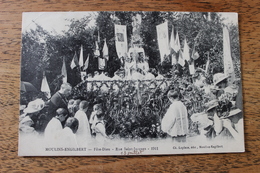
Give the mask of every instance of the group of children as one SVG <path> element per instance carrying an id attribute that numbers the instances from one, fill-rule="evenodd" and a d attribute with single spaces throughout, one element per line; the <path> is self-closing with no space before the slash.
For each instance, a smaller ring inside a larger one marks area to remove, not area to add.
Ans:
<path id="1" fill-rule="evenodd" d="M 103 144 L 108 137 L 106 133 L 105 123 L 104 118 L 104 112 L 101 104 L 95 104 L 92 111 L 90 116 L 87 116 L 90 107 L 88 102 L 84 100 L 70 100 L 68 104 L 68 109 L 62 108 L 58 108 L 54 117 L 49 121 L 46 124 L 42 123 L 39 124 L 39 117 L 42 116 L 41 112 L 45 106 L 44 101 L 40 99 L 36 99 L 28 104 L 27 108 L 25 108 L 20 116 L 20 121 L 19 128 L 21 136 L 43 136 L 46 146 L 57 147 L 85 147 L 91 143 L 95 141 L 95 144 Z M 39 130 L 38 126 L 42 126 L 46 126 L 43 131 Z"/>

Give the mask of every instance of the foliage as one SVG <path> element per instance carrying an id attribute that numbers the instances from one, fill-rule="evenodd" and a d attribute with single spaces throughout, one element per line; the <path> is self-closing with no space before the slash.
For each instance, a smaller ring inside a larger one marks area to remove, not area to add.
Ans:
<path id="1" fill-rule="evenodd" d="M 79 68 L 71 70 L 70 64 L 75 52 L 79 58 L 80 46 L 83 44 L 84 62 L 89 54 L 90 59 L 89 64 L 88 73 L 92 73 L 98 69 L 97 60 L 94 56 L 93 52 L 95 48 L 95 43 L 100 35 L 99 49 L 102 49 L 106 38 L 109 50 L 109 59 L 106 70 L 111 77 L 116 70 L 120 68 L 120 62 L 117 56 L 115 45 L 114 32 L 114 24 L 121 24 L 127 26 L 128 44 L 130 47 L 132 31 L 132 17 L 136 14 L 140 14 L 142 18 L 141 31 L 142 44 L 146 54 L 149 58 L 149 65 L 151 68 L 166 69 L 162 72 L 166 74 L 172 67 L 170 63 L 166 61 L 160 64 L 160 58 L 157 40 L 156 25 L 163 23 L 164 21 L 168 21 L 169 35 L 174 25 L 175 34 L 177 30 L 180 38 L 181 47 L 183 47 L 185 37 L 191 50 L 194 46 L 200 56 L 198 60 L 195 60 L 195 66 L 204 68 L 209 55 L 210 61 L 210 75 L 223 71 L 222 30 L 222 21 L 217 13 L 211 13 L 211 21 L 207 20 L 208 13 L 184 12 L 98 12 L 96 19 L 96 27 L 89 25 L 91 18 L 90 16 L 85 16 L 78 20 L 74 19 L 70 20 L 69 30 L 60 35 L 52 35 L 38 25 L 36 29 L 23 33 L 22 38 L 22 45 L 21 80 L 32 82 L 39 90 L 43 73 L 44 71 L 53 93 L 58 89 L 61 82 L 60 77 L 63 57 L 65 60 L 68 73 L 68 81 L 74 86 L 80 83 Z M 240 77 L 240 71 L 238 29 L 237 25 L 233 25 L 229 26 L 232 52 L 232 58 L 234 59 L 236 72 L 237 76 Z"/>
<path id="2" fill-rule="evenodd" d="M 103 108 L 105 112 L 106 118 L 107 130 L 108 134 L 118 135 L 122 138 L 133 138 L 137 139 L 165 137 L 165 133 L 162 132 L 160 128 L 162 118 L 165 114 L 170 105 L 170 103 L 167 97 L 167 90 L 179 88 L 181 94 L 180 97 L 187 108 L 189 116 L 190 116 L 194 113 L 202 112 L 205 108 L 205 103 L 208 102 L 208 98 L 204 97 L 204 92 L 198 89 L 185 78 L 175 78 L 160 80 L 132 81 L 88 81 L 82 82 L 75 87 L 74 86 L 73 94 L 74 98 L 80 97 L 90 102 L 90 108 L 92 108 L 94 104 L 99 103 L 103 104 Z M 190 133 L 196 133 L 196 128 L 190 120 Z"/>

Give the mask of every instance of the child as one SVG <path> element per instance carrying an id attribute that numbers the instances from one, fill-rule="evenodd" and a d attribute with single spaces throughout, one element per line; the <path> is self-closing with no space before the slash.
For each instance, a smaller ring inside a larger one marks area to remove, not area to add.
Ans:
<path id="1" fill-rule="evenodd" d="M 106 138 L 109 138 L 106 133 L 105 125 L 104 120 L 104 115 L 102 111 L 97 111 L 96 114 L 96 120 L 95 124 L 92 125 L 93 134 L 94 132 L 96 135 L 95 140 L 96 138 L 96 141 L 100 144 L 104 144 Z"/>
<path id="2" fill-rule="evenodd" d="M 91 131 L 93 129 L 92 126 L 94 127 L 97 120 L 96 114 L 98 113 L 96 112 L 102 112 L 103 114 L 102 105 L 100 104 L 96 104 L 93 106 L 93 110 L 90 117 L 89 122 L 89 123 L 91 127 Z M 94 136 L 93 130 L 92 133 Z"/>
<path id="3" fill-rule="evenodd" d="M 78 118 L 79 124 L 78 131 L 76 133 L 77 140 L 80 146 L 82 144 L 83 146 L 89 142 L 91 138 L 91 135 L 89 122 L 87 117 L 86 112 L 88 109 L 88 105 L 90 104 L 86 101 L 81 101 L 79 105 L 79 110 L 76 112 L 75 117 L 77 120 Z"/>
<path id="4" fill-rule="evenodd" d="M 57 147 L 74 147 L 72 148 L 80 147 L 76 139 L 76 137 L 75 133 L 77 132 L 79 125 L 79 120 L 78 122 L 77 118 L 71 117 L 69 117 L 66 121 L 64 129 L 63 129 L 59 132 L 59 136 L 57 136 L 57 138 L 56 143 Z"/>

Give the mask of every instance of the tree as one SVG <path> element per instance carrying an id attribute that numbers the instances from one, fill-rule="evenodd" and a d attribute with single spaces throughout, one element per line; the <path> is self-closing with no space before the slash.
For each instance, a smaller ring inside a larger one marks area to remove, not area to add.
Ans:
<path id="1" fill-rule="evenodd" d="M 93 36 L 94 28 L 88 26 L 88 22 L 90 22 L 90 18 L 87 16 L 79 20 L 74 19 L 70 20 L 69 30 L 62 35 L 52 35 L 42 28 L 40 25 L 36 24 L 36 29 L 23 33 L 22 38 L 22 51 L 21 74 L 21 79 L 25 81 L 31 81 L 39 90 L 41 85 L 42 75 L 44 71 L 49 81 L 52 92 L 56 92 L 59 87 L 61 80 L 61 75 L 62 59 L 65 58 L 68 74 L 68 79 L 70 83 L 74 86 L 80 82 L 80 76 L 79 71 L 74 70 L 70 69 L 70 63 L 76 51 L 79 56 L 79 49 L 82 44 L 84 48 L 84 59 L 86 59 L 88 53 L 92 59 L 93 55 Z M 92 66 L 90 64 L 90 71 Z"/>
<path id="2" fill-rule="evenodd" d="M 175 30 L 179 35 L 181 48 L 185 37 L 190 48 L 195 47 L 200 57 L 195 62 L 196 67 L 204 67 L 209 56 L 211 62 L 210 67 L 210 73 L 223 72 L 223 60 L 222 31 L 223 23 L 218 13 L 190 12 L 98 12 L 95 21 L 96 26 L 90 25 L 93 20 L 91 16 L 84 16 L 80 19 L 71 19 L 68 31 L 64 31 L 62 35 L 52 35 L 38 25 L 35 30 L 31 30 L 22 34 L 22 46 L 21 80 L 32 82 L 39 90 L 42 77 L 44 70 L 52 89 L 55 87 L 60 79 L 62 59 L 65 58 L 68 72 L 68 80 L 74 86 L 80 82 L 79 69 L 70 69 L 70 64 L 75 53 L 79 58 L 80 46 L 83 45 L 84 62 L 89 54 L 89 67 L 87 70 L 88 74 L 98 70 L 97 58 L 94 58 L 95 41 L 98 41 L 98 34 L 100 37 L 99 47 L 101 51 L 104 44 L 104 40 L 106 39 L 109 51 L 109 59 L 106 70 L 108 71 L 110 76 L 113 76 L 115 71 L 120 68 L 120 62 L 117 56 L 115 45 L 114 26 L 116 24 L 126 25 L 127 28 L 128 44 L 130 46 L 133 27 L 132 22 L 133 16 L 140 14 L 142 18 L 141 31 L 142 45 L 146 54 L 149 58 L 149 66 L 152 68 L 159 68 L 160 64 L 160 56 L 158 47 L 156 26 L 168 20 L 168 29 L 170 35 L 173 25 Z M 238 26 L 234 24 L 229 26 L 232 52 L 232 57 L 235 63 L 236 73 L 240 77 L 239 68 L 240 70 L 239 51 Z M 171 68 L 170 62 L 163 62 L 164 67 L 166 74 Z M 55 88 L 52 92 L 55 92 Z"/>
<path id="3" fill-rule="evenodd" d="M 37 24 L 37 28 L 28 32 L 23 33 L 22 35 L 22 39 L 21 68 L 21 80 L 24 81 L 28 81 L 32 83 L 39 91 L 40 89 L 40 82 L 42 78 L 42 72 L 43 72 L 45 68 L 47 68 L 49 64 L 48 61 L 49 60 L 47 56 L 46 55 L 46 49 L 45 38 L 49 36 L 45 30 L 43 30 L 43 28 L 38 25 Z"/>

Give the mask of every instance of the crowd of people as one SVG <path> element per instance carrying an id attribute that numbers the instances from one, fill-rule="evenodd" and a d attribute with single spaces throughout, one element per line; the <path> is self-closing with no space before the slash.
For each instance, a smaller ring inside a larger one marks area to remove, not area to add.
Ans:
<path id="1" fill-rule="evenodd" d="M 242 89 L 238 79 L 234 80 L 232 84 L 228 82 L 229 76 L 222 73 L 217 73 L 213 75 L 213 84 L 209 85 L 210 84 L 201 85 L 203 86 L 207 102 L 206 101 L 204 111 L 198 112 L 191 115 L 191 120 L 194 122 L 198 122 L 199 129 L 199 133 L 200 133 L 202 137 L 213 140 L 220 140 L 224 139 L 231 140 L 229 139 L 242 140 L 243 138 L 243 118 L 242 109 L 243 111 L 242 102 Z"/>
<path id="2" fill-rule="evenodd" d="M 43 136 L 47 145 L 53 146 L 58 144 L 60 146 L 66 145 L 73 146 L 87 146 L 90 142 L 95 142 L 99 144 L 104 144 L 104 142 L 113 138 L 113 134 L 117 134 L 121 137 L 126 138 L 155 138 L 170 137 L 177 142 L 186 142 L 188 137 L 196 131 L 197 135 L 201 135 L 206 139 L 218 139 L 218 138 L 239 140 L 243 135 L 242 97 L 241 86 L 238 79 L 231 83 L 227 82 L 229 77 L 223 73 L 217 73 L 213 75 L 213 82 L 210 82 L 207 75 L 203 70 L 197 69 L 196 73 L 190 78 L 185 78 L 185 76 L 178 76 L 179 72 L 175 70 L 171 78 L 163 77 L 154 70 L 146 70 L 143 74 L 139 69 L 138 73 L 148 77 L 151 71 L 152 77 L 140 82 L 140 78 L 134 77 L 135 70 L 132 68 L 118 69 L 113 78 L 109 78 L 107 74 L 95 72 L 93 77 L 89 74 L 85 79 L 83 85 L 87 90 L 86 95 L 73 99 L 71 96 L 73 88 L 69 83 L 63 83 L 58 91 L 46 103 L 41 99 L 32 100 L 21 113 L 20 118 L 20 125 L 19 129 L 21 134 L 31 134 Z M 127 90 L 123 86 L 120 92 L 115 95 L 109 91 L 115 90 L 103 90 L 96 82 L 105 83 L 101 81 L 130 81 L 139 78 L 139 83 L 137 86 L 136 82 L 128 83 L 125 87 L 129 88 L 132 84 L 132 90 Z M 109 96 L 114 97 L 112 100 L 107 98 L 101 101 L 93 97 L 91 100 L 89 96 L 96 97 L 100 96 L 99 94 L 104 98 Z M 113 124 L 112 133 L 108 133 L 108 128 L 107 123 Z M 152 81 L 158 81 L 155 87 L 151 87 Z M 147 83 L 146 90 L 142 90 L 141 85 Z M 99 91 L 97 95 L 90 95 L 94 91 Z M 144 92 L 150 91 L 146 98 Z M 131 59 L 127 63 L 131 63 Z M 78 94 L 74 92 L 74 96 Z M 120 96 L 120 99 L 115 98 Z"/>
<path id="3" fill-rule="evenodd" d="M 88 101 L 80 99 L 75 100 L 73 99 L 68 100 L 68 96 L 70 95 L 72 88 L 69 83 L 65 83 L 61 85 L 60 90 L 55 93 L 48 102 L 45 103 L 42 99 L 38 99 L 31 101 L 25 109 L 21 112 L 19 128 L 21 136 L 26 135 L 33 135 L 41 137 L 44 137 L 45 145 L 53 147 L 55 146 L 60 147 L 83 147 L 96 140 L 100 144 L 104 143 L 105 139 L 109 138 L 106 133 L 104 118 L 104 111 L 101 104 L 98 103 L 94 104 L 93 110 L 89 118 L 86 113 L 91 109 Z"/>
<path id="4" fill-rule="evenodd" d="M 98 71 L 90 72 L 86 74 L 86 72 L 82 72 L 81 77 L 84 82 L 84 80 L 91 81 L 96 81 L 127 80 L 148 80 L 157 79 L 161 79 L 164 77 L 154 68 L 150 68 L 148 63 L 149 59 L 149 58 L 144 55 L 144 52 L 142 48 L 138 48 L 137 52 L 129 52 L 129 55 L 123 56 L 120 59 L 120 68 L 115 71 L 113 75 L 114 76 L 109 76 L 108 72 L 104 71 L 100 72 Z"/>

